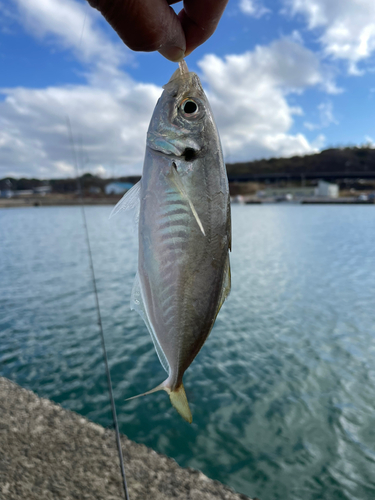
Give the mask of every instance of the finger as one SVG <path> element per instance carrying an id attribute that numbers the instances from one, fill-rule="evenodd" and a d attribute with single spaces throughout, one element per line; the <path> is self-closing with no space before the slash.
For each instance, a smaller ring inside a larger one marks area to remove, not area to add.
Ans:
<path id="1" fill-rule="evenodd" d="M 88 0 L 90 5 L 98 9 L 128 47 L 136 51 L 152 51 L 157 50 L 167 58 L 173 61 L 177 61 L 183 58 L 186 46 L 185 36 L 179 20 L 177 16 L 166 0 Z"/>
<path id="2" fill-rule="evenodd" d="M 186 41 L 186 50 L 185 55 L 189 54 L 197 47 L 206 41 L 214 32 L 223 13 L 228 2 L 228 0 L 184 0 L 184 7 L 180 12 L 178 16 L 185 33 Z"/>

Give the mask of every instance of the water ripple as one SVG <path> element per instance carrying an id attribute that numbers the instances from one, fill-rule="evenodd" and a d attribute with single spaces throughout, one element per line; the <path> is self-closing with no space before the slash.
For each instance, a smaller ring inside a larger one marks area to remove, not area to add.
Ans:
<path id="1" fill-rule="evenodd" d="M 128 402 L 124 399 L 158 385 L 165 377 L 144 324 L 128 306 L 137 258 L 136 237 L 131 228 L 131 216 L 124 214 L 108 222 L 111 207 L 88 207 L 87 212 L 110 364 L 121 430 L 129 436 L 175 458 L 181 465 L 195 467 L 247 494 L 266 500 L 343 500 L 372 500 L 375 496 L 375 429 L 373 422 L 375 407 L 375 311 L 373 295 L 375 280 L 373 250 L 375 246 L 375 220 L 372 206 L 287 206 L 233 206 L 232 291 L 218 318 L 212 334 L 186 375 L 185 384 L 194 417 L 192 426 L 185 425 L 171 407 L 167 395 L 162 393 Z M 111 414 L 98 332 L 96 313 L 80 211 L 78 207 L 56 208 L 0 210 L 0 374 L 106 426 L 111 426 Z"/>

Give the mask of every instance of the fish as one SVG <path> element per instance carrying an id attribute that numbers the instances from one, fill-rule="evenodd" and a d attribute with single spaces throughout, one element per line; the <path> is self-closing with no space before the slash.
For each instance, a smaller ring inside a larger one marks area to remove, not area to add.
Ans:
<path id="1" fill-rule="evenodd" d="M 111 217 L 122 210 L 135 209 L 138 226 L 138 269 L 132 292 L 131 307 L 139 313 L 148 328 L 160 361 L 168 376 L 160 385 L 138 397 L 162 390 L 168 393 L 173 406 L 188 423 L 193 422 L 183 383 L 184 373 L 194 360 L 211 331 L 221 307 L 230 292 L 231 284 L 229 252 L 231 248 L 231 220 L 229 188 L 220 139 L 210 106 L 197 74 L 188 70 L 186 62 L 182 61 L 166 85 L 155 107 L 147 133 L 146 150 L 141 180 L 130 189 L 113 209 Z"/>

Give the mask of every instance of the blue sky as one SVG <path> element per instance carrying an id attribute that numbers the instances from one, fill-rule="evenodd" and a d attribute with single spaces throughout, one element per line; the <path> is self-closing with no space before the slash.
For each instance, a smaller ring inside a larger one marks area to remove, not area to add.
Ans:
<path id="1" fill-rule="evenodd" d="M 367 0 L 231 0 L 215 34 L 187 58 L 188 67 L 199 74 L 209 97 L 220 132 L 227 162 L 311 153 L 329 147 L 369 143 L 375 140 L 374 114 L 375 110 L 375 1 Z M 158 54 L 135 53 L 126 48 L 101 16 L 83 0 L 0 0 L 0 176 L 73 177 L 74 171 L 65 120 L 70 119 L 84 169 L 102 175 L 141 173 L 147 127 L 157 98 L 176 66 Z"/>

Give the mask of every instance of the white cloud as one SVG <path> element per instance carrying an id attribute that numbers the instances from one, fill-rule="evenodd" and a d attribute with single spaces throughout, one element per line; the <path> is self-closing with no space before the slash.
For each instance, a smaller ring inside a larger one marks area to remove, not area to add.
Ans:
<path id="1" fill-rule="evenodd" d="M 364 145 L 367 147 L 374 149 L 375 147 L 375 142 L 373 138 L 367 135 L 365 137 L 365 141 Z"/>
<path id="2" fill-rule="evenodd" d="M 240 0 L 239 4 L 239 8 L 241 12 L 252 17 L 259 18 L 261 17 L 265 14 L 271 12 L 268 8 L 264 7 L 259 1 L 255 0 Z"/>
<path id="3" fill-rule="evenodd" d="M 310 29 L 320 29 L 322 33 L 320 39 L 326 54 L 332 58 L 346 60 L 349 64 L 349 72 L 353 74 L 359 74 L 358 63 L 370 57 L 375 50 L 375 1 L 369 0 L 285 0 L 292 14 L 301 14 L 306 17 Z"/>
<path id="4" fill-rule="evenodd" d="M 317 108 L 320 120 L 320 123 L 304 122 L 304 126 L 310 130 L 314 130 L 318 129 L 325 128 L 333 124 L 337 125 L 339 122 L 335 117 L 333 111 L 333 105 L 331 101 L 327 101 L 319 104 Z"/>
<path id="5" fill-rule="evenodd" d="M 39 89 L 18 88 L 0 89 L 3 98 L 0 102 L 0 177 L 12 172 L 27 176 L 52 177 L 75 175 L 73 157 L 68 137 L 67 116 L 71 121 L 74 136 L 82 158 L 83 168 L 104 175 L 106 168 L 115 169 L 122 174 L 140 172 L 142 165 L 147 126 L 160 91 L 159 87 L 134 81 L 119 68 L 127 51 L 122 43 L 114 44 L 98 25 L 99 15 L 89 6 L 73 0 L 16 0 L 19 11 L 18 20 L 31 34 L 59 48 L 69 49 L 86 67 L 87 84 Z M 13 19 L 18 16 L 12 11 Z"/>
<path id="6" fill-rule="evenodd" d="M 120 70 L 113 68 L 114 79 L 95 67 L 88 76 L 88 85 L 82 85 L 34 89 L 18 88 L 2 90 L 6 97 L 0 104 L 0 177 L 15 171 L 20 175 L 46 177 L 74 175 L 74 167 L 66 120 L 69 116 L 83 169 L 103 174 L 116 170 L 116 174 L 140 173 L 145 149 L 146 132 L 153 109 L 162 89 L 154 85 L 136 82 Z M 303 154 L 318 150 L 319 140 L 311 142 L 301 133 L 291 133 L 295 115 L 303 115 L 303 109 L 288 103 L 288 95 L 299 93 L 310 87 L 320 87 L 326 91 L 333 86 L 332 80 L 313 53 L 291 38 L 284 38 L 265 46 L 258 46 L 253 51 L 238 55 L 230 55 L 222 59 L 214 55 L 207 55 L 199 62 L 204 82 L 219 128 L 225 152 L 231 161 L 246 160 L 263 157 Z"/>
<path id="7" fill-rule="evenodd" d="M 15 0 L 19 13 L 19 22 L 31 33 L 36 37 L 43 39 L 53 36 L 48 40 L 62 48 L 73 50 L 75 55 L 82 61 L 86 63 L 93 63 L 106 66 L 118 66 L 124 59 L 128 51 L 122 43 L 115 44 L 110 42 L 98 25 L 99 14 L 87 4 L 83 4 L 73 0 Z"/>
<path id="8" fill-rule="evenodd" d="M 334 117 L 333 110 L 333 105 L 331 101 L 327 101 L 318 105 L 318 108 L 320 115 L 322 126 L 325 127 L 329 126 L 331 124 L 339 124 L 338 120 Z"/>
<path id="9" fill-rule="evenodd" d="M 23 17 L 21 22 L 35 35 L 69 49 L 86 65 L 87 84 L 37 89 L 13 88 L 0 90 L 4 97 L 0 102 L 0 177 L 16 172 L 20 176 L 56 177 L 75 175 L 73 159 L 66 120 L 69 116 L 82 168 L 103 175 L 116 171 L 117 175 L 129 173 L 140 173 L 145 149 L 146 131 L 156 102 L 162 90 L 157 86 L 134 81 L 120 67 L 122 53 L 98 27 L 93 9 L 86 10 L 83 4 L 72 0 L 16 0 Z M 288 38 L 284 38 L 240 55 L 230 55 L 222 59 L 214 55 L 206 55 L 199 64 L 219 128 L 224 148 L 231 161 L 309 153 L 317 150 L 322 142 L 322 136 L 311 142 L 301 133 L 291 132 L 295 116 L 303 114 L 302 108 L 289 104 L 287 96 L 304 92 L 308 88 L 317 87 L 326 92 L 337 92 L 332 77 L 313 52 L 304 47 L 298 35 Z M 85 29 L 82 39 L 81 34 L 85 16 Z"/>
<path id="10" fill-rule="evenodd" d="M 293 123 L 293 115 L 300 115 L 304 112 L 298 107 L 292 106 L 288 103 L 287 96 L 292 93 L 299 93 L 310 87 L 319 86 L 325 89 L 333 85 L 330 76 L 326 75 L 317 58 L 312 52 L 291 39 L 285 38 L 272 43 L 268 46 L 257 46 L 254 51 L 238 55 L 230 55 L 222 59 L 214 55 L 206 55 L 199 64 L 208 85 L 210 101 L 217 121 L 226 155 L 230 155 L 230 161 L 247 160 L 254 158 L 300 154 L 305 154 L 317 150 L 316 146 L 308 141 L 302 133 L 290 134 Z"/>
<path id="11" fill-rule="evenodd" d="M 318 151 L 324 149 L 322 148 L 326 146 L 326 138 L 323 134 L 319 134 L 312 142 L 311 144 L 314 149 L 314 150 Z"/>
<path id="12" fill-rule="evenodd" d="M 25 176 L 56 177 L 74 174 L 73 156 L 69 142 L 67 116 L 71 120 L 73 134 L 84 169 L 104 173 L 103 168 L 118 167 L 118 172 L 123 174 L 140 172 L 144 155 L 146 132 L 153 109 L 161 91 L 157 86 L 133 82 L 126 78 L 122 87 L 106 88 L 85 86 L 53 87 L 39 90 L 20 88 L 5 90 L 6 98 L 0 104 L 0 178 L 16 170 L 19 176 Z"/>
<path id="13" fill-rule="evenodd" d="M 105 176 L 107 174 L 107 170 L 103 165 L 99 165 L 94 169 L 93 173 L 98 176 Z"/>
<path id="14" fill-rule="evenodd" d="M 75 176 L 75 167 L 72 163 L 68 163 L 64 161 L 56 161 L 52 163 L 56 170 L 56 173 L 60 174 L 61 177 L 66 177 Z"/>

